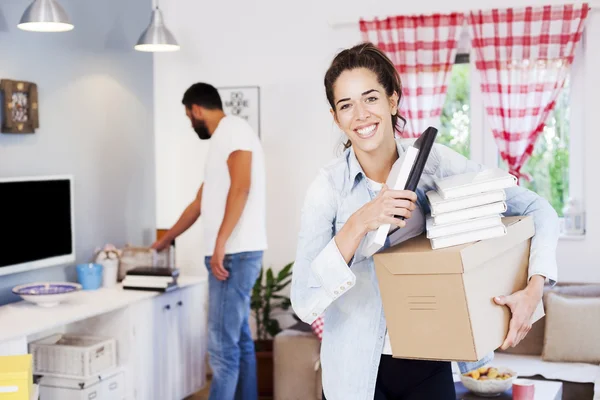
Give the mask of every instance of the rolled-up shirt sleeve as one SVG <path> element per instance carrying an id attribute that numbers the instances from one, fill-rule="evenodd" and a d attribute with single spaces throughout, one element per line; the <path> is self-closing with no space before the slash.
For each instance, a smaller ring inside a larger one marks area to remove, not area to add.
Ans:
<path id="1" fill-rule="evenodd" d="M 334 224 L 337 207 L 337 202 L 333 186 L 324 170 L 321 170 L 309 188 L 302 208 L 300 229 L 292 277 L 291 296 L 292 307 L 300 319 L 309 324 L 322 314 L 333 301 L 341 296 L 354 286 L 356 279 L 355 275 L 340 253 L 334 238 Z"/>

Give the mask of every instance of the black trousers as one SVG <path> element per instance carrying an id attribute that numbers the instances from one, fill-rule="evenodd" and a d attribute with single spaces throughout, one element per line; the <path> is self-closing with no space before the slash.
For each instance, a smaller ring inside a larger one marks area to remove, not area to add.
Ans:
<path id="1" fill-rule="evenodd" d="M 382 355 L 377 377 L 374 400 L 456 400 L 456 396 L 450 362 L 400 359 L 387 355 Z M 324 393 L 322 400 L 326 400 Z"/>

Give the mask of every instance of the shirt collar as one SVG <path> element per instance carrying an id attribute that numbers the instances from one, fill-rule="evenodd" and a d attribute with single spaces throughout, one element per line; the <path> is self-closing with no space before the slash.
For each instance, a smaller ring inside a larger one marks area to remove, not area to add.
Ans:
<path id="1" fill-rule="evenodd" d="M 350 146 L 348 154 L 348 158 L 349 178 L 353 189 L 358 181 L 359 176 L 361 178 L 366 177 L 362 168 L 356 157 L 353 146 Z M 396 145 L 399 157 L 405 152 L 401 145 L 399 140 L 396 140 Z"/>

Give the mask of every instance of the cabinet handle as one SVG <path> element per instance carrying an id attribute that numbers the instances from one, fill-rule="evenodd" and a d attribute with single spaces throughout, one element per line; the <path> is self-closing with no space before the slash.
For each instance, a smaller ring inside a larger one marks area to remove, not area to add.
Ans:
<path id="1" fill-rule="evenodd" d="M 183 304 L 183 303 L 181 300 L 177 302 L 178 307 L 179 306 L 182 306 Z"/>
<path id="2" fill-rule="evenodd" d="M 97 392 L 93 391 L 95 392 L 93 392 L 88 395 L 88 399 L 95 399 L 97 396 Z"/>
<path id="3" fill-rule="evenodd" d="M 165 311 L 166 310 L 170 310 L 171 306 L 168 304 L 164 306 Z"/>
<path id="4" fill-rule="evenodd" d="M 111 390 L 111 391 L 117 388 L 118 387 L 118 383 L 116 382 L 112 382 L 109 386 L 109 390 Z"/>

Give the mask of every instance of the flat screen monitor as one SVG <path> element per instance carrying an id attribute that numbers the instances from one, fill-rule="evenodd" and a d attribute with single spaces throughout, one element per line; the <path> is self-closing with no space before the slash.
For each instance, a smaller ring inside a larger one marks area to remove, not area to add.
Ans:
<path id="1" fill-rule="evenodd" d="M 73 191 L 73 176 L 46 176 L 42 177 L 0 178 L 0 275 L 4 275 L 74 262 L 75 256 Z"/>

